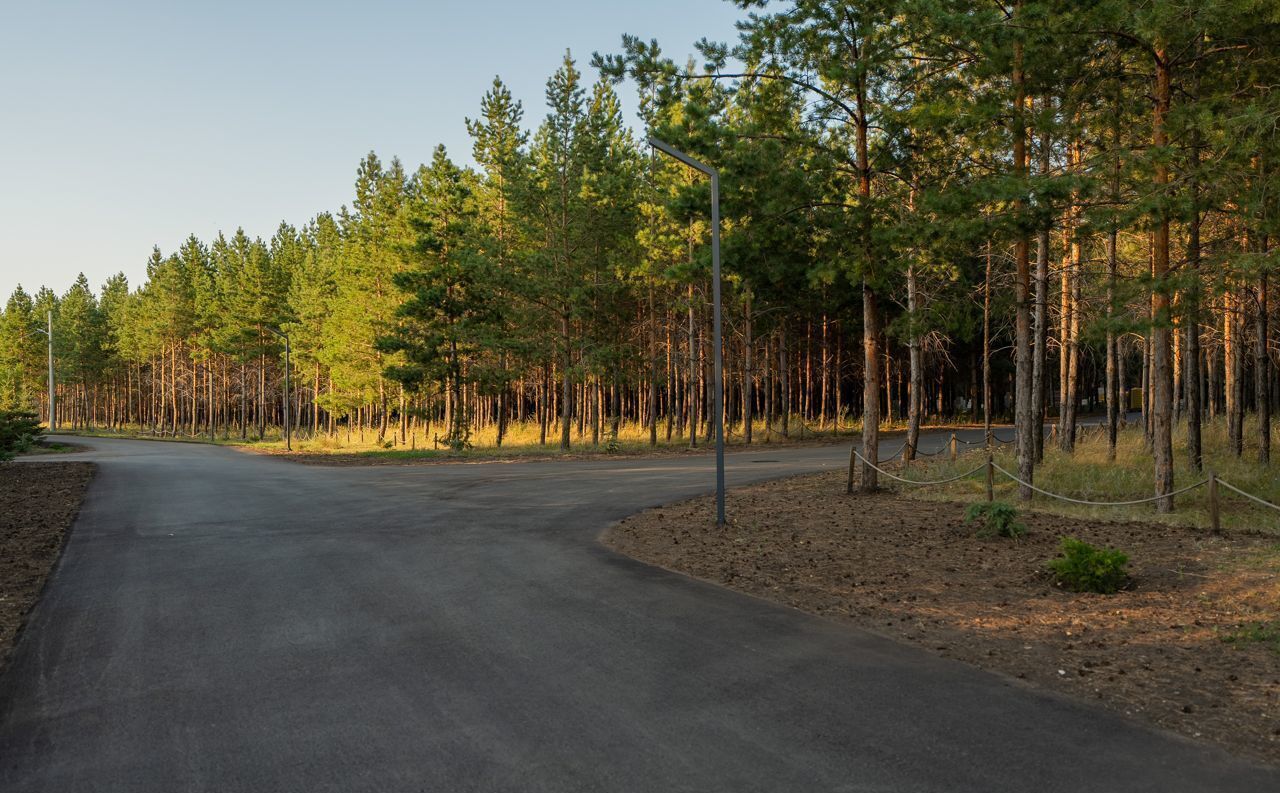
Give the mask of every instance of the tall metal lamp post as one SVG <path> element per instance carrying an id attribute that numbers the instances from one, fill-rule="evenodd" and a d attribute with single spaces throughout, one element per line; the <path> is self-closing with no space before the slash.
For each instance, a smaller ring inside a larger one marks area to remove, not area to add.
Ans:
<path id="1" fill-rule="evenodd" d="M 46 335 L 48 344 L 47 362 L 48 368 L 48 389 L 49 423 L 50 431 L 56 431 L 57 425 L 55 402 L 54 339 L 51 309 L 47 313 L 47 329 L 34 328 L 35 331 Z"/>
<path id="2" fill-rule="evenodd" d="M 278 337 L 284 340 L 285 348 L 284 387 L 283 414 L 286 444 L 286 449 L 291 452 L 291 421 L 290 398 L 290 340 L 288 334 L 267 325 L 266 329 Z"/>
<path id="3" fill-rule="evenodd" d="M 711 185 L 711 229 L 712 235 L 714 370 L 713 418 L 716 435 L 716 457 L 717 525 L 726 524 L 725 509 L 725 473 L 724 450 L 723 392 L 720 249 L 719 182 L 718 170 L 704 164 L 664 142 L 650 136 L 647 141 L 651 146 L 685 164 L 709 176 Z"/>

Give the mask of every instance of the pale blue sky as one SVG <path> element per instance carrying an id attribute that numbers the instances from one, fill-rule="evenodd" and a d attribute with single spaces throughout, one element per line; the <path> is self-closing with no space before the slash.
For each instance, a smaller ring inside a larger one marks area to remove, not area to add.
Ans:
<path id="1" fill-rule="evenodd" d="M 205 239 L 242 225 L 249 234 L 268 237 L 282 219 L 300 225 L 316 213 L 350 203 L 357 161 L 372 148 L 386 161 L 396 154 L 411 168 L 428 159 L 435 144 L 444 143 L 458 160 L 471 158 L 463 117 L 477 115 L 480 98 L 497 73 L 525 105 L 527 126 L 535 126 L 545 113 L 543 85 L 568 47 L 588 74 L 592 51 L 617 51 L 623 31 L 659 40 L 669 55 L 683 60 L 698 39 L 733 40 L 740 11 L 726 0 L 423 2 L 380 0 L 359 3 L 219 0 L 203 2 L 92 2 L 0 0 L 0 302 L 20 283 L 30 291 L 47 284 L 61 295 L 82 270 L 96 290 L 109 274 L 122 270 L 136 287 L 153 244 L 169 253 L 191 232 Z M 623 92 L 629 115 L 636 110 L 630 90 Z"/>

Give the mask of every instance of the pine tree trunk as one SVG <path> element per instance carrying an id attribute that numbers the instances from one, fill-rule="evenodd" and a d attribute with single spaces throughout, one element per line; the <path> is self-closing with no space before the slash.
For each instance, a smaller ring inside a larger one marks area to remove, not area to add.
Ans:
<path id="1" fill-rule="evenodd" d="M 595 379 L 595 386 L 592 390 L 594 404 L 591 424 L 592 430 L 592 444 L 594 448 L 599 446 L 600 437 L 602 426 L 602 414 L 604 398 L 603 391 L 603 386 L 601 378 L 597 376 Z"/>
<path id="2" fill-rule="evenodd" d="M 1070 252 L 1071 248 L 1071 216 L 1069 211 L 1064 214 L 1062 238 L 1063 251 L 1059 274 L 1058 349 L 1058 413 L 1056 430 L 1059 447 L 1065 451 L 1069 450 L 1064 439 L 1067 416 L 1068 394 L 1068 380 L 1070 364 L 1071 270 Z"/>
<path id="3" fill-rule="evenodd" d="M 570 447 L 570 439 L 572 423 L 572 385 L 570 372 L 571 364 L 571 353 L 570 318 L 567 311 L 561 315 L 562 368 L 561 397 L 561 431 L 559 448 L 563 451 L 567 451 Z"/>
<path id="4" fill-rule="evenodd" d="M 1081 247 L 1076 234 L 1076 217 L 1073 209 L 1070 227 L 1072 235 L 1069 247 L 1069 266 L 1064 272 L 1064 334 L 1062 342 L 1065 365 L 1065 374 L 1062 400 L 1063 410 L 1059 439 L 1062 450 L 1069 453 L 1074 451 L 1077 407 L 1079 400 L 1078 384 L 1079 374 L 1079 312 Z"/>
<path id="5" fill-rule="evenodd" d="M 540 432 L 539 441 L 539 446 L 545 446 L 547 440 L 549 409 L 549 396 L 550 384 L 549 365 L 544 363 L 541 381 L 538 387 L 538 401 L 537 408 Z"/>
<path id="6" fill-rule="evenodd" d="M 862 452 L 864 460 L 861 473 L 861 489 L 865 492 L 874 491 L 878 486 L 878 473 L 874 467 L 878 462 L 878 435 L 880 419 L 879 388 L 880 381 L 878 339 L 880 332 L 880 316 L 876 296 L 865 280 L 862 287 L 863 309 L 864 381 L 863 403 Z"/>
<path id="7" fill-rule="evenodd" d="M 1244 411 L 1243 398 L 1244 362 L 1241 313 L 1242 307 L 1235 291 L 1236 287 L 1230 286 L 1224 296 L 1223 338 L 1225 386 L 1225 411 L 1227 415 L 1229 448 L 1236 457 L 1241 457 L 1243 449 L 1243 429 Z"/>
<path id="8" fill-rule="evenodd" d="M 1113 325 L 1115 308 L 1117 269 L 1117 231 L 1114 227 L 1109 230 L 1106 244 L 1107 274 L 1106 301 L 1107 327 L 1105 340 L 1106 350 L 1106 379 L 1105 392 L 1108 447 L 1108 461 L 1114 461 L 1116 457 L 1120 393 L 1118 364 L 1117 341 Z"/>
<path id="9" fill-rule="evenodd" d="M 657 444 L 658 404 L 658 340 L 657 317 L 654 302 L 654 291 L 652 285 L 648 289 L 649 337 L 649 363 L 648 408 L 647 414 L 649 434 L 649 445 L 654 448 Z"/>
<path id="10" fill-rule="evenodd" d="M 1161 208 L 1154 235 L 1152 309 L 1153 316 L 1152 345 L 1152 444 L 1155 467 L 1155 493 L 1163 497 L 1156 502 L 1159 512 L 1171 512 L 1174 507 L 1173 491 L 1174 481 L 1172 442 L 1172 415 L 1170 329 L 1170 301 L 1167 280 L 1169 265 L 1169 219 L 1166 211 Z M 1165 122 L 1171 101 L 1171 80 L 1169 59 L 1162 43 L 1155 47 L 1156 77 L 1152 143 L 1158 151 L 1168 144 Z M 1168 165 L 1161 159 L 1155 167 L 1155 186 L 1157 193 L 1163 194 L 1169 183 Z"/>
<path id="11" fill-rule="evenodd" d="M 1048 319 L 1047 309 L 1051 231 L 1050 215 L 1046 213 L 1046 224 L 1037 231 L 1036 263 L 1034 280 L 1035 294 L 1034 317 L 1034 352 L 1032 376 L 1033 407 L 1035 414 L 1033 439 L 1035 461 L 1043 461 L 1044 443 L 1044 427 L 1047 399 L 1046 367 L 1047 363 Z M 1039 168 L 1041 175 L 1047 177 L 1050 171 L 1051 139 L 1047 123 L 1040 134 Z M 1047 96 L 1043 102 L 1045 113 L 1050 108 Z"/>
<path id="12" fill-rule="evenodd" d="M 615 369 L 613 373 L 612 384 L 612 405 L 611 412 L 610 433 L 612 441 L 617 441 L 621 430 L 622 407 L 621 398 L 622 390 L 619 370 Z"/>
<path id="13" fill-rule="evenodd" d="M 1268 348 L 1269 335 L 1268 318 L 1268 274 L 1264 271 L 1259 276 L 1255 322 L 1255 398 L 1258 421 L 1259 462 L 1264 465 L 1269 464 L 1271 432 L 1270 397 L 1269 390 L 1271 375 Z"/>
<path id="14" fill-rule="evenodd" d="M 991 326 L 990 321 L 992 262 L 991 244 L 989 240 L 986 245 L 983 316 L 982 353 L 982 395 L 984 434 L 987 458 L 989 463 L 992 452 L 993 442 L 992 415 L 991 350 Z M 988 474 L 988 496 L 990 496 L 990 468 Z"/>
<path id="15" fill-rule="evenodd" d="M 696 448 L 698 440 L 698 421 L 699 395 L 697 389 L 697 358 L 697 340 L 695 326 L 694 291 L 691 283 L 688 287 L 688 305 L 687 309 L 688 323 L 687 334 L 688 344 L 687 395 L 686 401 L 688 432 L 688 440 L 690 448 Z"/>
<path id="16" fill-rule="evenodd" d="M 1220 357 L 1225 359 L 1224 350 L 1224 343 L 1215 343 L 1206 355 L 1208 360 L 1207 370 L 1208 378 L 1208 397 L 1207 402 L 1210 420 L 1216 420 L 1224 411 L 1223 400 L 1225 396 L 1224 381 L 1224 374 L 1225 360 L 1219 361 Z M 1214 318 L 1215 328 L 1218 320 Z M 1225 310 L 1225 302 L 1222 309 Z"/>
<path id="17" fill-rule="evenodd" d="M 312 415 L 312 432 L 313 436 L 319 434 L 320 416 L 320 408 L 318 402 L 320 394 L 321 382 L 321 369 L 320 365 L 317 361 L 314 365 L 313 376 Z"/>
<path id="18" fill-rule="evenodd" d="M 903 459 L 907 462 L 915 459 L 920 430 L 923 378 L 922 352 L 918 331 L 918 285 L 914 264 L 909 264 L 907 271 L 908 309 L 909 335 L 909 364 L 910 372 L 908 386 L 907 436 Z"/>
<path id="19" fill-rule="evenodd" d="M 830 346 L 829 317 L 824 314 L 822 320 L 821 368 L 820 381 L 821 392 L 819 402 L 820 428 L 825 431 L 827 427 L 829 409 L 828 398 L 830 383 L 830 365 L 831 357 Z"/>
<path id="20" fill-rule="evenodd" d="M 1029 244 L 1026 233 L 1022 231 L 1016 239 L 1015 248 L 1015 419 L 1019 478 L 1028 483 L 1033 482 L 1035 442 L 1033 438 L 1035 415 L 1032 396 L 1031 326 L 1030 319 L 1031 310 Z M 1013 81 L 1015 93 L 1013 119 L 1013 167 L 1016 179 L 1025 179 L 1027 171 L 1026 132 L 1024 115 L 1025 85 L 1023 70 L 1023 44 L 1017 39 L 1014 45 Z M 1033 493 L 1027 485 L 1019 485 L 1019 496 L 1028 501 Z M 1021 18 L 1021 1 L 1016 4 L 1015 16 Z M 1019 199 L 1019 210 L 1026 203 Z"/>
<path id="21" fill-rule="evenodd" d="M 897 402 L 896 398 L 898 395 L 894 388 L 895 362 L 891 355 L 889 345 L 885 343 L 881 345 L 884 350 L 882 371 L 883 371 L 885 395 L 883 420 L 892 425 L 895 419 Z"/>
<path id="22" fill-rule="evenodd" d="M 743 383 L 742 416 L 744 441 L 747 446 L 751 445 L 753 438 L 753 412 L 755 395 L 754 391 L 753 346 L 751 302 L 751 296 L 748 290 L 744 297 L 744 332 L 745 336 L 743 354 Z"/>
<path id="23" fill-rule="evenodd" d="M 1201 265 L 1200 238 L 1200 213 L 1198 205 L 1198 189 L 1194 177 L 1191 184 L 1192 215 L 1188 230 L 1187 255 L 1188 264 L 1193 273 L 1192 285 L 1187 294 L 1187 314 L 1185 321 L 1187 360 L 1189 375 L 1186 379 L 1187 429 L 1187 442 L 1189 462 L 1193 471 L 1200 472 L 1203 464 L 1201 428 L 1203 419 L 1200 335 L 1200 313 L 1201 293 L 1200 270 Z M 1195 149 L 1193 169 L 1198 167 L 1198 149 Z"/>
<path id="24" fill-rule="evenodd" d="M 845 412 L 843 398 L 843 338 L 839 321 L 836 322 L 836 354 L 834 372 L 835 406 L 835 435 L 839 435 Z"/>
<path id="25" fill-rule="evenodd" d="M 668 443 L 672 441 L 674 423 L 676 414 L 679 409 L 674 357 L 673 355 L 674 343 L 673 332 L 674 318 L 669 311 L 666 326 L 666 347 L 665 352 L 666 374 L 666 401 L 665 438 Z"/>
<path id="26" fill-rule="evenodd" d="M 177 343 L 170 344 L 170 364 L 169 368 L 170 380 L 169 386 L 170 390 L 170 434 L 176 438 L 179 418 L 178 416 L 179 408 L 177 390 Z"/>

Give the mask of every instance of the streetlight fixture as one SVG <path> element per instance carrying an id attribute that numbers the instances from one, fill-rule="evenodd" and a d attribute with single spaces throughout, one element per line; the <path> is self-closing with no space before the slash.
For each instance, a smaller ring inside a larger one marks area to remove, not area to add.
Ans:
<path id="1" fill-rule="evenodd" d="M 290 399 L 290 340 L 288 334 L 269 326 L 265 326 L 268 331 L 285 341 L 285 353 L 283 413 L 286 444 L 286 450 L 291 452 L 291 422 Z"/>
<path id="2" fill-rule="evenodd" d="M 52 317 L 52 310 L 47 311 L 47 329 L 33 328 L 37 332 L 46 335 L 48 344 L 47 362 L 48 368 L 48 393 L 49 415 L 49 427 L 51 432 L 57 430 L 57 423 L 55 405 L 55 383 L 54 354 L 53 350 L 54 344 Z"/>
<path id="3" fill-rule="evenodd" d="M 648 142 L 652 147 L 709 176 L 711 185 L 711 219 L 713 286 L 713 320 L 714 372 L 713 419 L 715 423 L 716 441 L 717 524 L 722 526 L 726 523 L 725 510 L 725 473 L 724 450 L 723 391 L 720 250 L 719 183 L 718 171 L 654 137 L 649 137 Z"/>

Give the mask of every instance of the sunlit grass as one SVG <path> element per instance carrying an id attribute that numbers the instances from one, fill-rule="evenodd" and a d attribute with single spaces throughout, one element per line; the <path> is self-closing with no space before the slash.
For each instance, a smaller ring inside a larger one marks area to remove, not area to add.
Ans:
<path id="1" fill-rule="evenodd" d="M 511 423 L 507 425 L 501 447 L 497 443 L 497 426 L 493 424 L 471 430 L 468 448 L 455 453 L 436 437 L 445 431 L 441 424 L 415 426 L 401 436 L 399 425 L 393 422 L 380 442 L 377 428 L 349 428 L 341 423 L 333 433 L 311 431 L 310 427 L 299 428 L 292 437 L 293 451 L 314 454 L 356 454 L 405 457 L 461 456 L 539 456 L 559 454 L 560 424 L 548 425 L 544 443 L 538 422 Z M 569 454 L 600 453 L 634 454 L 662 450 L 673 452 L 691 449 L 689 435 L 674 424 L 668 439 L 665 420 L 659 420 L 656 447 L 650 445 L 649 429 L 640 422 L 621 422 L 616 443 L 612 443 L 610 425 L 606 422 L 594 440 L 591 424 L 584 424 L 580 433 L 576 420 L 572 425 Z M 761 419 L 753 422 L 752 445 L 778 445 L 851 439 L 862 430 L 858 420 L 804 421 L 793 415 L 784 436 L 780 418 L 768 425 Z M 243 440 L 237 428 L 217 428 L 213 442 L 222 445 L 243 445 L 270 451 L 284 451 L 285 439 L 279 427 L 268 426 L 260 439 L 252 426 Z M 86 435 L 199 442 L 210 442 L 207 434 L 153 432 L 147 427 L 129 426 L 117 431 L 62 428 L 63 433 Z M 745 445 L 744 429 L 740 421 L 726 432 L 726 444 L 734 448 Z M 700 428 L 695 448 L 711 447 L 715 440 L 706 436 L 705 425 Z M 884 424 L 881 431 L 901 429 L 893 424 Z"/>
<path id="2" fill-rule="evenodd" d="M 1154 463 L 1140 426 L 1130 426 L 1119 433 L 1115 461 L 1109 460 L 1106 435 L 1097 428 L 1089 428 L 1080 435 L 1073 453 L 1062 452 L 1054 442 L 1046 441 L 1044 462 L 1036 468 L 1034 484 L 1048 491 L 1089 501 L 1124 501 L 1153 496 Z M 1187 454 L 1185 424 L 1175 430 L 1175 489 L 1198 482 L 1212 469 L 1222 479 L 1273 504 L 1280 504 L 1280 480 L 1275 463 L 1265 467 L 1257 462 L 1257 439 L 1247 435 L 1243 455 L 1238 458 L 1229 450 L 1225 420 L 1206 423 L 1202 433 L 1204 473 L 1192 471 Z M 1177 496 L 1173 514 L 1159 514 L 1153 504 L 1113 507 L 1077 505 L 1036 494 L 1030 505 L 1036 510 L 1095 519 L 1151 521 L 1179 525 L 1210 526 L 1208 486 Z M 1224 528 L 1280 534 L 1280 512 L 1257 506 L 1242 497 L 1220 487 L 1220 518 Z M 969 501 L 986 498 L 985 476 L 981 473 L 947 485 L 924 487 L 897 485 L 922 498 Z M 981 463 L 982 449 L 970 446 L 974 450 L 953 462 L 946 457 L 927 459 L 913 466 L 909 479 L 942 479 L 962 473 Z M 996 472 L 995 498 L 1018 504 L 1017 485 Z M 1017 471 L 1012 443 L 998 447 L 993 460 L 1011 473 Z"/>
<path id="3" fill-rule="evenodd" d="M 398 424 L 391 424 L 381 442 L 376 428 L 349 428 L 341 423 L 333 433 L 311 431 L 310 427 L 299 428 L 292 437 L 292 450 L 299 453 L 358 455 L 393 458 L 524 457 L 565 454 L 559 448 L 559 423 L 548 426 L 544 443 L 538 422 L 511 423 L 507 426 L 501 447 L 497 443 L 497 426 L 492 424 L 472 430 L 468 448 L 454 452 L 435 437 L 445 429 L 439 424 L 417 426 L 401 436 Z M 650 446 L 649 429 L 638 421 L 621 422 L 616 443 L 611 443 L 610 425 L 606 422 L 595 440 L 590 424 L 584 424 L 580 434 L 576 420 L 572 427 L 568 454 L 644 454 L 656 451 L 672 453 L 712 447 L 715 439 L 707 437 L 704 424 L 699 431 L 696 447 L 692 447 L 687 432 L 681 432 L 676 423 L 668 439 L 665 419 L 659 420 L 656 446 Z M 788 432 L 784 435 L 781 418 L 769 423 L 759 417 L 752 422 L 752 446 L 773 446 L 851 440 L 862 433 L 861 420 L 846 416 L 839 420 L 806 420 L 795 414 L 788 422 Z M 285 440 L 280 427 L 268 426 L 260 439 L 252 426 L 243 440 L 237 427 L 218 428 L 212 442 L 221 445 L 246 446 L 272 452 L 284 452 Z M 196 442 L 210 442 L 207 434 L 154 432 L 148 427 L 129 426 L 117 431 L 62 428 L 70 434 Z M 745 448 L 745 429 L 740 421 L 728 426 L 725 443 L 731 448 Z M 965 415 L 951 419 L 931 422 L 926 426 L 954 428 L 973 425 Z M 897 417 L 881 424 L 881 433 L 905 431 L 906 421 Z"/>

